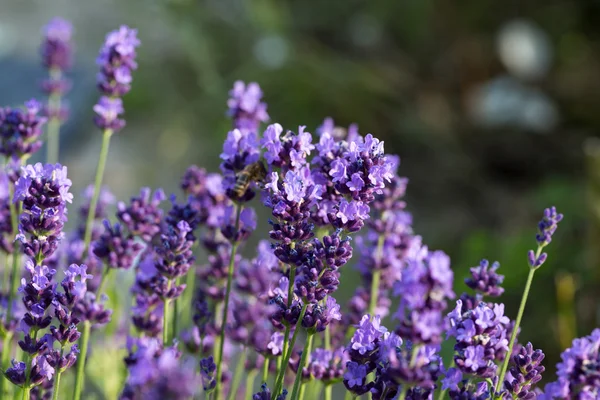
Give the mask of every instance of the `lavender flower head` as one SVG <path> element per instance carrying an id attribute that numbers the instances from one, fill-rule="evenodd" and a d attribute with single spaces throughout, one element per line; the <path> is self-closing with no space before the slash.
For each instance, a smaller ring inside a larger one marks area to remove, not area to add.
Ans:
<path id="1" fill-rule="evenodd" d="M 94 109 L 97 114 L 95 121 L 97 126 L 101 129 L 116 132 L 123 128 L 126 122 L 119 117 L 124 111 L 120 98 L 130 91 L 132 79 L 132 71 L 137 69 L 136 56 L 136 49 L 140 44 L 137 35 L 137 30 L 122 25 L 120 29 L 110 32 L 106 37 L 105 42 L 99 53 L 97 60 L 100 71 L 97 76 L 97 84 L 100 91 L 103 95 Z"/>
<path id="2" fill-rule="evenodd" d="M 26 159 L 39 150 L 42 144 L 40 139 L 43 127 L 47 120 L 45 117 L 39 115 L 42 108 L 41 104 L 34 99 L 26 102 L 23 109 L 0 108 L 0 154 L 15 160 L 22 160 Z"/>
<path id="3" fill-rule="evenodd" d="M 547 259 L 547 253 L 542 253 L 541 250 L 549 244 L 551 243 L 552 237 L 556 230 L 559 222 L 563 219 L 563 214 L 558 213 L 555 207 L 544 209 L 544 215 L 538 226 L 538 232 L 536 235 L 536 240 L 538 244 L 538 248 L 537 251 L 530 250 L 528 253 L 528 261 L 531 268 L 536 269 L 540 267 Z"/>
<path id="4" fill-rule="evenodd" d="M 72 39 L 73 28 L 70 22 L 60 18 L 53 18 L 44 28 L 43 32 L 44 38 L 40 50 L 42 59 L 42 63 L 49 71 L 50 76 L 42 82 L 42 88 L 50 97 L 53 100 L 58 96 L 64 95 L 70 88 L 70 81 L 64 78 L 61 74 L 71 68 L 73 48 Z M 62 120 L 66 119 L 67 113 L 67 109 L 59 105 L 55 101 L 51 101 L 46 110 L 46 115 L 51 118 L 55 117 Z"/>
<path id="5" fill-rule="evenodd" d="M 71 44 L 73 29 L 72 24 L 68 21 L 58 17 L 53 19 L 43 28 L 44 40 L 41 47 L 42 60 L 45 67 L 51 70 L 63 71 L 70 69 L 72 62 L 72 42 Z"/>
<path id="6" fill-rule="evenodd" d="M 140 190 L 139 196 L 133 196 L 128 205 L 122 201 L 117 204 L 117 217 L 132 235 L 141 237 L 148 244 L 154 236 L 160 233 L 160 226 L 163 214 L 162 210 L 159 207 L 161 203 L 166 197 L 162 189 L 158 189 L 153 194 L 150 188 L 145 187 Z"/>
<path id="7" fill-rule="evenodd" d="M 490 266 L 488 261 L 484 259 L 480 262 L 479 266 L 473 267 L 470 269 L 471 277 L 465 279 L 466 285 L 472 289 L 477 291 L 484 295 L 492 297 L 498 297 L 505 291 L 500 285 L 504 280 L 504 276 L 497 274 L 497 270 L 500 266 L 499 262 L 495 262 Z"/>
<path id="8" fill-rule="evenodd" d="M 561 355 L 562 361 L 557 364 L 557 380 L 545 386 L 544 394 L 537 398 L 541 400 L 549 400 L 558 399 L 562 400 L 571 399 L 597 399 L 600 395 L 600 329 L 596 329 L 588 336 L 573 340 L 572 347 L 564 351 Z"/>
<path id="9" fill-rule="evenodd" d="M 66 220 L 66 202 L 72 202 L 73 197 L 69 190 L 72 182 L 67 178 L 67 168 L 59 164 L 54 165 L 37 163 L 23 167 L 22 175 L 16 183 L 14 201 L 21 201 L 23 210 L 19 220 L 19 233 L 18 238 L 22 243 L 24 253 L 38 262 L 51 256 L 56 250 L 63 235 L 62 231 Z"/>
<path id="10" fill-rule="evenodd" d="M 250 131 L 257 132 L 261 122 L 266 122 L 270 119 L 267 113 L 267 104 L 261 101 L 263 95 L 262 91 L 257 83 L 253 82 L 246 84 L 242 81 L 236 81 L 233 88 L 229 93 L 230 97 L 227 103 L 229 109 L 228 113 L 232 118 L 234 123 L 234 127 L 242 131 Z"/>

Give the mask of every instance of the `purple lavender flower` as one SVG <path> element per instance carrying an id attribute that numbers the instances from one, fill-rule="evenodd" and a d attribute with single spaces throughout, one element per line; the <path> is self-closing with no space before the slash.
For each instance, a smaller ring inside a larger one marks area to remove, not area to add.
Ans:
<path id="1" fill-rule="evenodd" d="M 600 355 L 600 329 L 596 329 L 588 336 L 573 340 L 572 347 L 564 351 L 561 355 L 562 361 L 557 364 L 557 380 L 546 385 L 543 394 L 537 398 L 543 400 L 562 399 L 596 399 L 600 394 Z"/>
<path id="2" fill-rule="evenodd" d="M 497 368 L 496 362 L 503 360 L 508 349 L 507 330 L 511 321 L 504 314 L 504 304 L 494 304 L 493 307 L 484 302 L 480 302 L 473 310 L 462 310 L 463 300 L 458 300 L 455 309 L 448 316 L 451 327 L 447 334 L 456 338 L 454 361 L 458 369 L 464 373 L 486 378 L 491 378 L 495 375 Z"/>
<path id="3" fill-rule="evenodd" d="M 122 25 L 118 30 L 113 31 L 107 34 L 104 44 L 99 53 L 97 60 L 97 65 L 101 68 L 97 78 L 99 90 L 108 97 L 121 97 L 130 91 L 130 86 L 132 79 L 131 72 L 137 68 L 136 57 L 136 48 L 141 44 L 137 37 L 137 30 Z"/>
<path id="4" fill-rule="evenodd" d="M 23 253 L 40 263 L 45 259 L 50 257 L 56 250 L 63 235 L 62 231 L 66 220 L 66 202 L 72 202 L 72 194 L 68 192 L 72 182 L 67 178 L 67 168 L 58 164 L 53 165 L 49 164 L 43 165 L 39 163 L 23 167 L 22 175 L 16 183 L 14 201 L 22 201 L 22 213 L 19 220 L 19 232 L 18 239 L 22 242 Z"/>
<path id="5" fill-rule="evenodd" d="M 538 249 L 536 253 L 531 249 L 528 253 L 528 261 L 531 268 L 537 269 L 544 263 L 547 258 L 547 254 L 540 251 L 550 243 L 559 223 L 563 218 L 563 214 L 558 214 L 555 207 L 544 209 L 544 215 L 538 226 L 538 232 L 536 235 L 536 240 L 538 244 Z"/>
<path id="6" fill-rule="evenodd" d="M 43 81 L 42 88 L 51 98 L 45 112 L 49 118 L 57 118 L 60 120 L 65 120 L 67 116 L 67 109 L 54 100 L 55 97 L 64 95 L 70 88 L 70 81 L 63 77 L 63 73 L 71 68 L 73 48 L 72 41 L 72 33 L 73 29 L 71 23 L 61 18 L 53 18 L 45 27 L 43 31 L 44 39 L 41 45 L 40 51 L 42 59 L 42 63 L 49 71 L 49 77 Z"/>
<path id="7" fill-rule="evenodd" d="M 285 400 L 287 396 L 288 392 L 286 389 L 283 389 L 282 393 L 273 398 L 269 388 L 268 387 L 266 383 L 261 384 L 261 391 L 253 395 L 252 400 Z"/>
<path id="8" fill-rule="evenodd" d="M 231 96 L 227 103 L 229 110 L 228 114 L 232 117 L 234 127 L 243 131 L 257 131 L 261 122 L 266 122 L 270 119 L 266 111 L 267 107 L 265 103 L 260 101 L 263 95 L 262 91 L 257 83 L 252 82 L 246 85 L 243 81 L 236 81 L 233 88 L 229 93 Z"/>
<path id="9" fill-rule="evenodd" d="M 129 371 L 129 376 L 124 390 L 120 399 L 134 400 L 143 399 L 157 400 L 164 399 L 184 400 L 194 397 L 197 393 L 198 380 L 194 370 L 193 363 L 181 359 L 181 353 L 174 347 L 164 348 L 154 339 L 139 339 L 135 342 L 130 339 L 128 345 L 130 353 L 126 360 Z"/>
<path id="10" fill-rule="evenodd" d="M 128 269 L 132 267 L 136 258 L 143 249 L 143 245 L 135 241 L 135 238 L 130 234 L 126 234 L 118 223 L 111 226 L 109 220 L 104 220 L 105 231 L 93 245 L 93 254 L 97 257 L 110 268 Z"/>
<path id="11" fill-rule="evenodd" d="M 42 107 L 38 101 L 33 99 L 25 103 L 24 109 L 0 108 L 0 154 L 15 160 L 24 160 L 28 158 L 34 153 L 38 151 L 42 144 L 40 138 L 44 124 L 46 123 L 47 119 L 39 115 Z"/>
<path id="12" fill-rule="evenodd" d="M 490 267 L 488 261 L 484 259 L 480 262 L 479 266 L 470 268 L 471 277 L 464 280 L 468 287 L 481 293 L 486 296 L 495 297 L 499 297 L 504 292 L 504 288 L 500 287 L 505 277 L 496 273 L 497 269 L 501 266 L 498 262 L 494 262 Z"/>
<path id="13" fill-rule="evenodd" d="M 509 394 L 513 397 L 517 396 L 520 399 L 533 399 L 537 398 L 536 393 L 532 390 L 535 386 L 542 378 L 542 374 L 546 368 L 540 364 L 544 358 L 544 353 L 540 350 L 534 350 L 532 344 L 528 343 L 526 346 L 522 347 L 518 353 L 511 358 L 512 363 L 509 369 L 504 382 L 504 386 Z"/>
<path id="14" fill-rule="evenodd" d="M 161 203 L 167 198 L 161 188 L 152 193 L 150 188 L 145 187 L 140 190 L 140 195 L 131 197 L 129 206 L 123 202 L 117 203 L 117 217 L 132 235 L 141 237 L 148 244 L 161 230 L 161 224 L 163 212 L 159 207 Z"/>
<path id="15" fill-rule="evenodd" d="M 11 254 L 14 249 L 13 225 L 12 224 L 10 206 L 12 200 L 9 193 L 9 177 L 4 171 L 0 171 L 0 248 L 4 253 Z"/>
<path id="16" fill-rule="evenodd" d="M 97 59 L 100 71 L 97 77 L 97 84 L 100 91 L 103 95 L 93 110 L 98 114 L 94 121 L 100 129 L 116 132 L 123 128 L 126 122 L 119 117 L 124 111 L 120 98 L 130 91 L 132 79 L 132 71 L 138 67 L 135 61 L 136 49 L 140 43 L 137 37 L 137 30 L 122 25 L 119 30 L 113 31 L 106 35 L 106 39 Z"/>
<path id="17" fill-rule="evenodd" d="M 220 168 L 223 174 L 223 187 L 230 198 L 234 200 L 243 202 L 251 200 L 255 195 L 251 185 L 242 196 L 237 195 L 235 189 L 238 174 L 245 168 L 259 160 L 260 156 L 257 137 L 255 131 L 250 131 L 235 129 L 229 132 L 223 146 L 223 151 L 220 156 L 221 160 Z"/>
<path id="18" fill-rule="evenodd" d="M 97 114 L 94 119 L 96 126 L 103 130 L 110 130 L 114 132 L 120 131 L 125 125 L 125 121 L 119 117 L 124 113 L 122 101 L 120 98 L 111 98 L 106 96 L 102 96 L 97 104 L 93 108 L 94 112 Z"/>
<path id="19" fill-rule="evenodd" d="M 41 48 L 41 52 L 43 64 L 46 68 L 61 71 L 67 70 L 71 67 L 72 59 L 72 42 L 71 44 L 73 29 L 72 24 L 68 21 L 58 17 L 50 20 L 43 30 L 44 38 Z"/>
<path id="20" fill-rule="evenodd" d="M 456 294 L 452 291 L 453 277 L 449 257 L 441 251 L 429 252 L 425 258 L 421 260 L 417 259 L 409 261 L 394 289 L 395 295 L 401 295 L 400 306 L 395 316 L 400 321 L 396 331 L 404 339 L 414 343 L 437 344 L 441 343 L 443 326 L 442 321 L 442 313 L 446 306 L 446 299 L 454 298 Z"/>

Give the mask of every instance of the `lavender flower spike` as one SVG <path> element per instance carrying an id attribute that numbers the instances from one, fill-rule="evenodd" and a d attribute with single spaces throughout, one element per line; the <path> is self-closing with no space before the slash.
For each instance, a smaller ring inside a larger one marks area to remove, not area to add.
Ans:
<path id="1" fill-rule="evenodd" d="M 47 120 L 46 118 L 39 115 L 42 107 L 38 101 L 33 99 L 25 103 L 24 109 L 0 108 L 0 154 L 15 160 L 25 160 L 40 149 L 43 143 L 39 140 L 42 133 L 42 129 Z"/>
<path id="2" fill-rule="evenodd" d="M 530 267 L 535 269 L 540 267 L 544 263 L 547 258 L 547 254 L 540 251 L 549 244 L 551 243 L 552 237 L 556 230 L 559 222 L 563 219 L 563 214 L 557 213 L 555 206 L 544 210 L 544 215 L 538 226 L 538 232 L 536 235 L 536 240 L 538 244 L 538 249 L 535 253 L 532 249 L 528 253 L 528 260 Z"/>
<path id="3" fill-rule="evenodd" d="M 97 87 L 103 95 L 94 109 L 97 114 L 95 122 L 99 129 L 117 132 L 124 127 L 126 122 L 119 117 L 124 111 L 122 104 L 121 97 L 130 91 L 132 79 L 132 71 L 137 69 L 136 56 L 136 49 L 140 43 L 137 37 L 137 30 L 122 25 L 118 30 L 109 33 L 97 59 L 100 71 L 97 77 Z"/>
<path id="4" fill-rule="evenodd" d="M 49 77 L 43 81 L 42 86 L 43 91 L 48 94 L 50 98 L 45 113 L 50 119 L 55 118 L 61 121 L 66 119 L 67 115 L 67 109 L 60 104 L 60 97 L 66 93 L 70 88 L 70 80 L 63 78 L 63 73 L 71 68 L 73 51 L 72 38 L 73 28 L 71 23 L 61 18 L 53 18 L 43 29 L 44 38 L 41 45 L 40 50 L 43 66 L 49 70 Z"/>

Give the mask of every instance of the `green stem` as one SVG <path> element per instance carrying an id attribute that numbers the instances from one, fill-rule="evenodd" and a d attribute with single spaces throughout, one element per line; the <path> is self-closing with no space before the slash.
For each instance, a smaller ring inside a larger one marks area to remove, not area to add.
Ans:
<path id="1" fill-rule="evenodd" d="M 73 396 L 73 400 L 80 400 L 84 382 L 84 372 L 86 359 L 88 348 L 91 326 L 90 321 L 84 321 L 84 326 L 81 338 L 80 354 L 77 361 L 77 370 L 74 389 Z"/>
<path id="2" fill-rule="evenodd" d="M 25 383 L 23 386 L 22 400 L 29 399 L 31 387 L 30 384 L 32 365 L 34 357 L 32 354 L 27 354 L 25 364 L 26 362 L 25 379 Z M 37 339 L 38 329 L 34 330 L 33 329 L 32 342 L 36 343 Z"/>
<path id="3" fill-rule="evenodd" d="M 1 367 L 2 365 L 3 370 L 6 370 L 8 366 L 10 361 L 10 357 L 12 346 L 11 347 L 12 332 L 5 332 L 6 336 L 4 338 L 3 343 L 2 362 Z M 7 386 L 8 380 L 4 375 L 5 374 L 1 374 L 0 381 L 0 398 L 4 398 L 5 392 L 9 392 L 8 391 L 9 386 Z M 9 393 L 6 393 L 8 399 Z"/>
<path id="4" fill-rule="evenodd" d="M 355 396 L 350 391 L 346 391 L 345 393 L 344 400 L 352 400 Z"/>
<path id="5" fill-rule="evenodd" d="M 60 119 L 54 116 L 48 121 L 47 134 L 47 151 L 46 162 L 52 164 L 58 162 L 59 154 L 60 127 L 61 123 Z M 53 94 L 49 96 L 48 103 L 48 110 L 53 111 L 60 112 L 61 102 L 61 94 Z M 60 80 L 61 76 L 61 71 L 57 69 L 50 69 L 50 78 L 54 81 Z"/>
<path id="6" fill-rule="evenodd" d="M 169 315 L 169 299 L 165 298 L 163 304 L 163 331 L 162 333 L 163 347 L 167 347 L 168 341 L 168 337 Z"/>
<path id="7" fill-rule="evenodd" d="M 530 269 L 522 297 L 520 305 L 514 327 L 511 336 L 508 349 L 501 370 L 500 377 L 496 385 L 495 392 L 498 393 L 500 389 L 503 384 L 505 375 L 508 368 L 508 366 L 516 339 L 518 329 L 520 325 L 529 293 L 533 279 L 536 269 L 530 266 Z M 537 251 L 536 260 L 541 252 L 542 247 L 540 246 Z"/>
<path id="8" fill-rule="evenodd" d="M 23 388 L 22 391 L 22 400 L 29 400 L 30 398 L 30 389 L 28 388 Z"/>
<path id="9" fill-rule="evenodd" d="M 103 133 L 102 145 L 96 172 L 94 190 L 87 216 L 84 238 L 84 246 L 83 257 L 84 259 L 88 251 L 91 239 L 93 224 L 97 206 L 100 194 L 102 182 L 109 150 L 110 140 L 113 133 L 112 129 L 106 129 Z"/>
<path id="10" fill-rule="evenodd" d="M 303 350 L 298 368 L 295 379 L 291 397 L 291 400 L 302 400 L 299 394 L 300 387 L 302 386 L 302 381 L 303 369 L 305 366 L 308 359 L 308 356 L 311 350 L 314 334 L 309 333 Z"/>
<path id="11" fill-rule="evenodd" d="M 105 287 L 109 277 L 111 275 L 113 268 L 109 267 L 111 266 L 106 266 L 103 270 L 100 283 L 98 288 L 96 292 L 96 296 L 97 298 L 103 294 L 104 290 Z"/>
<path id="12" fill-rule="evenodd" d="M 258 373 L 258 370 L 254 369 L 248 373 L 246 381 L 245 392 L 245 399 L 251 399 L 254 393 L 254 384 L 255 378 Z"/>
<path id="13" fill-rule="evenodd" d="M 196 292 L 195 290 L 196 280 L 196 272 L 195 268 L 190 268 L 186 276 L 186 288 L 182 295 L 183 297 L 183 304 L 187 304 L 189 305 L 193 304 Z M 191 313 L 185 312 L 182 317 L 184 326 L 188 326 L 191 320 Z"/>
<path id="14" fill-rule="evenodd" d="M 246 350 L 243 350 L 239 360 L 236 367 L 233 378 L 228 397 L 228 400 L 235 400 L 241 381 L 245 366 L 247 355 Z"/>
<path id="15" fill-rule="evenodd" d="M 296 271 L 296 267 L 290 264 L 289 280 L 288 285 L 288 290 L 287 305 L 289 309 L 292 303 L 293 297 L 293 284 L 295 279 Z M 286 324 L 286 327 L 284 335 L 284 340 L 282 352 L 282 356 L 286 355 L 288 350 L 289 342 L 288 340 L 291 328 L 289 324 Z M 280 357 L 278 360 L 278 371 L 280 370 L 282 361 Z M 285 365 L 284 368 L 288 368 Z"/>
<path id="16" fill-rule="evenodd" d="M 380 280 L 380 276 L 381 272 L 380 270 L 375 270 L 372 275 L 371 290 L 370 296 L 369 313 L 372 320 L 375 316 L 376 309 L 378 301 Z"/>
<path id="17" fill-rule="evenodd" d="M 324 389 L 325 395 L 325 400 L 332 400 L 332 390 L 333 388 L 331 384 L 326 384 Z"/>
<path id="18" fill-rule="evenodd" d="M 224 349 L 225 333 L 226 330 L 229 302 L 233 278 L 235 261 L 235 257 L 238 245 L 238 242 L 232 242 L 230 261 L 228 269 L 228 273 L 225 296 L 223 310 L 217 357 L 216 358 L 217 371 L 216 376 L 216 386 L 214 394 L 214 399 L 219 400 L 221 399 L 220 395 L 222 371 L 222 362 Z M 236 214 L 235 231 L 239 228 L 240 216 L 242 207 L 240 206 L 237 210 Z"/>
<path id="19" fill-rule="evenodd" d="M 275 391 L 272 393 L 275 398 L 282 390 L 285 373 L 289 364 L 289 360 L 293 351 L 297 336 L 300 330 L 301 324 L 307 309 L 307 304 L 304 304 L 302 308 L 291 340 L 289 346 L 287 353 L 283 354 L 282 364 L 278 374 L 275 387 Z"/>
<path id="20" fill-rule="evenodd" d="M 53 395 L 52 399 L 54 400 L 58 400 L 58 396 L 60 384 L 60 380 L 62 372 L 61 372 L 59 368 L 57 372 L 56 372 L 54 380 Z M 60 357 L 62 358 L 64 350 L 64 346 L 61 346 Z"/>
<path id="21" fill-rule="evenodd" d="M 399 394 L 398 399 L 399 400 L 403 400 L 407 397 L 406 396 L 408 389 L 405 385 L 402 385 L 401 393 Z"/>
<path id="22" fill-rule="evenodd" d="M 263 365 L 262 378 L 262 383 L 267 383 L 269 372 L 269 368 L 270 360 L 269 358 L 265 358 Z"/>
<path id="23" fill-rule="evenodd" d="M 6 291 L 7 292 L 9 292 L 10 288 L 10 267 L 8 267 L 12 265 L 12 254 L 9 253 L 5 253 L 5 260 L 3 268 L 3 282 L 2 289 Z M 3 286 L 6 285 L 6 287 Z"/>
<path id="24" fill-rule="evenodd" d="M 171 332 L 172 339 L 173 339 L 177 337 L 177 330 L 178 310 L 179 306 L 178 308 L 179 301 L 178 301 L 181 296 L 178 297 L 173 300 L 173 315 L 171 319 L 172 329 L 171 327 L 172 334 Z M 180 282 L 180 278 L 176 278 L 175 283 L 176 286 L 178 286 Z"/>

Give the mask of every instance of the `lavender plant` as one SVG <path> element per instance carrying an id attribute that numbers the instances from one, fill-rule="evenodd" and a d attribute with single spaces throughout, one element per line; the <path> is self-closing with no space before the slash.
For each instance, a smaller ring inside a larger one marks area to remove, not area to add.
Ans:
<path id="1" fill-rule="evenodd" d="M 236 81 L 227 104 L 233 128 L 225 136 L 219 172 L 211 173 L 192 165 L 181 178 L 184 201 L 172 194 L 170 207 L 163 209 L 164 191 L 144 188 L 128 202 L 118 202 L 113 219 L 107 208 L 115 199 L 101 187 L 110 138 L 124 127 L 122 97 L 130 91 L 138 41 L 136 31 L 125 26 L 108 34 L 98 57 L 100 69 L 97 84 L 102 96 L 94 107 L 96 124 L 104 133 L 94 185 L 87 188 L 74 232 L 66 233 L 67 204 L 73 200 L 66 167 L 56 163 L 26 165 L 27 159 L 43 145 L 40 139 L 46 118 L 39 115 L 42 106 L 31 100 L 24 109 L 0 108 L 0 152 L 7 157 L 0 179 L 0 248 L 12 262 L 11 277 L 6 274 L 0 298 L 3 344 L 0 398 L 60 398 L 62 375 L 77 364 L 72 398 L 79 400 L 83 395 L 91 328 L 106 336 L 101 327 L 110 322 L 112 314 L 105 302 L 107 290 L 118 283 L 108 278 L 115 269 L 132 276 L 132 307 L 126 307 L 128 326 L 126 335 L 111 337 L 127 350 L 123 361 L 127 372 L 120 399 L 190 399 L 202 396 L 212 399 L 297 400 L 317 398 L 332 399 L 334 386 L 345 391 L 347 399 L 365 396 L 374 399 L 591 399 L 600 397 L 600 330 L 573 342 L 557 367 L 557 380 L 539 388 L 545 370 L 543 350 L 518 342 L 520 325 L 535 272 L 548 259 L 545 252 L 563 216 L 553 208 L 546 209 L 538 227 L 537 248 L 527 254 L 529 273 L 516 319 L 511 319 L 498 299 L 504 291 L 498 263 L 480 262 L 464 282 L 469 291 L 456 296 L 450 258 L 442 251 L 429 249 L 415 232 L 403 199 L 408 181 L 399 175 L 400 158 L 384 152 L 384 144 L 371 134 L 361 135 L 356 125 L 340 129 L 329 117 L 312 135 L 304 125 L 293 132 L 276 123 L 261 127 L 270 120 L 259 84 Z M 41 54 L 51 76 L 43 85 L 48 95 L 48 161 L 57 161 L 58 130 L 66 115 L 60 103 L 69 86 L 62 75 L 71 66 L 71 26 L 58 18 L 47 25 Z M 353 258 L 361 278 L 347 306 L 336 300 L 337 290 Z M 258 227 L 255 207 L 264 207 L 270 214 L 268 240 L 260 240 L 255 251 L 248 246 Z M 23 356 L 12 359 L 16 332 Z M 452 346 L 452 360 L 442 359 L 442 345 Z M 13 391 L 8 382 L 22 390 Z"/>

